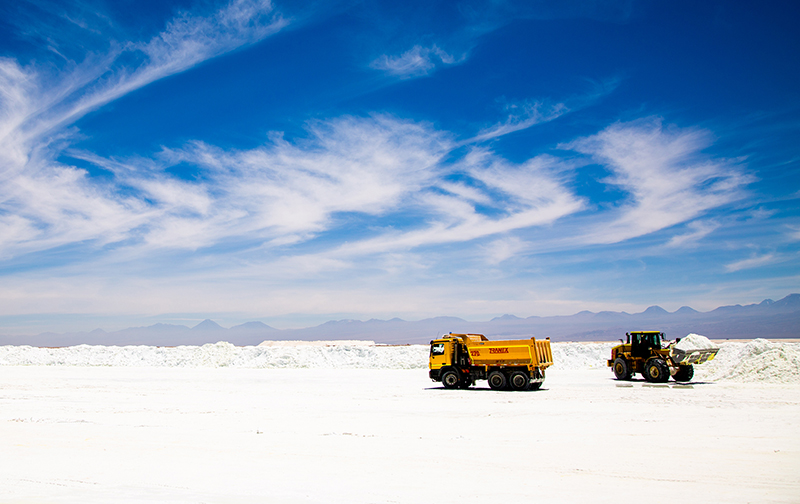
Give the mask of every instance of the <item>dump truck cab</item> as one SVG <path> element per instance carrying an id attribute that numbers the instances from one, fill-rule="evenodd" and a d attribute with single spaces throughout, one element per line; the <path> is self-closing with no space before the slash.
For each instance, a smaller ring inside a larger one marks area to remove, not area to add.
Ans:
<path id="1" fill-rule="evenodd" d="M 430 369 L 440 369 L 445 366 L 464 366 L 469 365 L 469 352 L 464 342 L 459 339 L 454 338 L 438 339 L 431 342 Z M 479 336 L 487 339 L 481 335 L 464 335 L 467 336 Z"/>
<path id="2" fill-rule="evenodd" d="M 463 374 L 468 373 L 468 368 L 471 363 L 469 355 L 469 350 L 465 343 L 468 341 L 489 341 L 484 335 L 478 334 L 454 334 L 450 333 L 445 337 L 431 341 L 431 346 L 429 364 L 429 374 L 432 379 L 440 379 L 444 369 L 453 367 L 461 369 Z"/>

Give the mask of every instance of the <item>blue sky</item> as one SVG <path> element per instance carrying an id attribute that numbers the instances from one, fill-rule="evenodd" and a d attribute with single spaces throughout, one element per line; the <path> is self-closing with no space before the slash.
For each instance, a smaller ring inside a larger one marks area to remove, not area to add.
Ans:
<path id="1" fill-rule="evenodd" d="M 481 321 L 508 312 L 519 316 L 572 314 L 583 309 L 640 311 L 655 303 L 671 311 L 687 304 L 702 311 L 724 304 L 756 302 L 800 291 L 800 63 L 799 7 L 791 2 L 528 1 L 400 2 L 235 0 L 231 2 L 101 1 L 3 1 L 0 7 L 0 329 L 6 334 L 122 327 L 160 322 L 192 324 L 209 317 L 226 326 L 257 319 L 277 327 L 301 327 L 341 318 L 422 318 L 446 314 Z"/>

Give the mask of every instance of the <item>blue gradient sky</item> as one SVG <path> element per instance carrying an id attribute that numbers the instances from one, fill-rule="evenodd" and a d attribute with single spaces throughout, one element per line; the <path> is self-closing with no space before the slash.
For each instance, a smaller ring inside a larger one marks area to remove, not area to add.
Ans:
<path id="1" fill-rule="evenodd" d="M 704 311 L 725 304 L 756 302 L 800 291 L 800 35 L 800 6 L 791 2 L 528 1 L 400 2 L 234 0 L 230 2 L 58 1 L 0 2 L 0 331 L 6 334 L 122 327 L 160 322 L 192 324 L 210 316 L 225 326 L 257 319 L 278 327 L 308 326 L 334 318 L 422 318 L 446 314 L 481 321 L 508 312 L 519 316 L 572 314 L 583 309 L 640 311 L 655 303 L 671 311 L 685 304 Z"/>

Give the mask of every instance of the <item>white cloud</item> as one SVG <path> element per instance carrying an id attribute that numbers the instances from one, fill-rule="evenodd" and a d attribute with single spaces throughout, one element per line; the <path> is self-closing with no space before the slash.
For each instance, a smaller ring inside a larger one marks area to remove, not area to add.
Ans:
<path id="1" fill-rule="evenodd" d="M 668 247 L 675 247 L 673 248 L 692 246 L 714 231 L 719 228 L 719 224 L 712 221 L 693 221 L 688 224 L 689 232 L 682 234 L 673 236 L 667 244 Z"/>
<path id="2" fill-rule="evenodd" d="M 780 259 L 772 253 L 758 256 L 757 256 L 727 264 L 725 268 L 727 272 L 734 272 L 746 269 L 750 269 L 759 267 L 776 262 Z"/>
<path id="3" fill-rule="evenodd" d="M 586 240 L 592 243 L 615 243 L 646 234 L 697 218 L 707 211 L 741 199 L 746 195 L 744 187 L 754 179 L 744 173 L 736 163 L 727 160 L 711 159 L 701 153 L 710 143 L 709 134 L 701 130 L 662 127 L 660 120 L 647 119 L 626 123 L 618 123 L 597 134 L 562 146 L 589 155 L 597 162 L 605 166 L 612 174 L 603 182 L 626 191 L 628 200 L 621 205 L 611 220 L 597 227 L 597 231 L 587 233 Z"/>
<path id="4" fill-rule="evenodd" d="M 145 42 L 122 44 L 105 55 L 90 56 L 55 83 L 9 59 L 0 59 L 0 151 L 4 170 L 0 187 L 0 252 L 4 258 L 83 242 L 91 247 L 125 243 L 114 252 L 135 260 L 151 250 L 194 250 L 233 242 L 269 254 L 271 248 L 296 246 L 357 219 L 364 231 L 352 240 L 337 237 L 313 253 L 289 257 L 306 271 L 346 269 L 354 261 L 380 253 L 384 266 L 420 247 L 475 241 L 491 265 L 525 251 L 527 245 L 509 233 L 534 227 L 549 226 L 588 207 L 570 188 L 569 177 L 574 163 L 544 155 L 513 164 L 488 150 L 474 147 L 459 158 L 454 135 L 425 124 L 386 116 L 344 117 L 310 123 L 307 138 L 290 142 L 275 133 L 267 144 L 248 150 L 226 150 L 199 141 L 162 151 L 151 158 L 103 159 L 91 153 L 69 153 L 113 172 L 112 179 L 90 177 L 86 171 L 56 161 L 70 141 L 69 121 L 136 88 L 267 36 L 287 24 L 266 1 L 235 1 L 207 17 L 184 13 L 167 25 L 165 31 Z M 726 161 L 705 161 L 698 152 L 708 143 L 705 134 L 692 130 L 664 130 L 655 120 L 617 125 L 568 145 L 606 165 L 613 175 L 605 182 L 624 188 L 632 198 L 603 225 L 584 231 L 577 240 L 602 243 L 619 241 L 699 217 L 706 210 L 734 200 L 748 179 Z M 568 110 L 564 104 L 527 101 L 508 105 L 508 119 L 480 132 L 471 142 L 493 138 L 557 117 Z M 377 66 L 406 77 L 460 61 L 436 47 L 416 47 L 396 58 L 385 57 Z M 182 162 L 195 166 L 203 173 L 196 181 L 172 177 L 166 169 Z M 108 70 L 122 53 L 139 58 L 130 70 Z M 700 227 L 687 237 L 674 237 L 674 245 L 699 239 L 704 231 Z"/>
<path id="5" fill-rule="evenodd" d="M 209 191 L 213 190 L 215 212 L 239 217 L 231 221 L 225 218 L 206 238 L 212 243 L 225 236 L 246 234 L 280 240 L 283 235 L 310 236 L 327 228 L 334 214 L 344 212 L 357 212 L 369 215 L 380 215 L 397 207 L 405 198 L 426 186 L 434 176 L 437 164 L 450 147 L 447 137 L 423 125 L 397 120 L 382 115 L 369 118 L 347 118 L 313 124 L 310 129 L 310 137 L 299 144 L 291 144 L 276 136 L 270 144 L 253 150 L 228 152 L 200 143 L 171 153 L 171 162 L 184 161 L 196 164 L 208 170 L 206 175 Z"/>
<path id="6" fill-rule="evenodd" d="M 789 230 L 787 234 L 791 242 L 792 241 L 800 241 L 800 226 L 795 226 L 787 225 L 788 230 Z"/>
<path id="7" fill-rule="evenodd" d="M 119 72 L 101 81 L 101 74 L 108 70 L 108 61 L 94 69 L 98 85 L 75 103 L 64 115 L 61 121 L 73 121 L 85 113 L 159 79 L 182 72 L 202 62 L 241 47 L 257 42 L 287 26 L 289 22 L 274 12 L 271 0 L 234 0 L 209 16 L 202 16 L 189 12 L 182 13 L 168 23 L 165 29 L 146 43 L 128 43 L 123 46 L 119 53 L 131 57 L 143 57 L 141 64 L 131 72 Z"/>
<path id="8" fill-rule="evenodd" d="M 108 52 L 101 54 L 89 53 L 80 64 L 68 63 L 54 80 L 29 68 L 21 68 L 18 63 L 7 58 L 0 59 L 0 136 L 5 152 L 13 152 L 18 165 L 25 160 L 22 154 L 34 148 L 34 144 L 45 144 L 48 135 L 72 123 L 90 111 L 154 81 L 186 70 L 201 62 L 238 48 L 258 41 L 286 26 L 288 22 L 273 12 L 270 0 L 234 0 L 222 8 L 206 17 L 186 11 L 170 22 L 163 31 L 147 42 L 111 42 Z M 117 65 L 123 58 L 128 65 Z"/>
<path id="9" fill-rule="evenodd" d="M 474 137 L 464 143 L 470 143 L 488 140 L 528 128 L 537 124 L 551 121 L 568 112 L 569 108 L 563 103 L 554 103 L 543 101 L 523 101 L 525 102 L 508 104 L 505 108 L 508 113 L 507 120 L 482 130 Z"/>
<path id="10" fill-rule="evenodd" d="M 523 241 L 516 237 L 508 237 L 493 241 L 482 248 L 486 253 L 487 263 L 496 265 L 508 259 L 516 256 L 525 250 L 526 245 Z"/>
<path id="11" fill-rule="evenodd" d="M 434 44 L 430 47 L 425 47 L 418 45 L 398 56 L 383 55 L 373 60 L 370 66 L 375 69 L 403 78 L 421 77 L 429 74 L 439 66 L 444 65 L 453 65 L 463 62 L 466 57 L 456 58 Z"/>
<path id="12" fill-rule="evenodd" d="M 461 243 L 528 227 L 548 225 L 583 208 L 585 204 L 567 188 L 560 172 L 565 169 L 558 160 L 544 156 L 532 159 L 520 165 L 513 165 L 483 149 L 475 149 L 451 170 L 467 172 L 472 179 L 483 186 L 486 197 L 491 199 L 493 208 L 492 215 L 478 210 L 475 202 L 484 199 L 470 191 L 470 198 L 464 198 L 460 193 L 450 194 L 427 192 L 418 197 L 417 204 L 426 209 L 429 216 L 423 226 L 407 231 L 389 231 L 378 237 L 342 246 L 337 252 L 346 255 L 370 254 L 398 250 L 407 250 L 422 246 L 447 243 Z M 454 184 L 445 184 L 444 188 L 452 188 Z"/>
<path id="13" fill-rule="evenodd" d="M 168 24 L 165 30 L 145 43 L 113 43 L 107 54 L 89 54 L 81 64 L 69 63 L 61 74 L 53 79 L 31 67 L 25 68 L 10 58 L 0 58 L 0 252 L 4 257 L 89 240 L 102 244 L 126 239 L 135 234 L 137 228 L 163 216 L 163 212 L 114 183 L 99 183 L 88 178 L 86 171 L 55 162 L 72 134 L 66 127 L 89 111 L 155 80 L 187 69 L 205 60 L 261 39 L 285 26 L 287 22 L 274 13 L 270 2 L 262 0 L 235 0 L 207 17 L 185 12 Z M 207 213 L 209 202 L 200 189 L 178 181 L 150 182 L 143 180 L 125 180 L 162 203 L 162 208 L 192 208 L 192 212 Z M 122 54 L 140 62 L 133 70 L 118 69 L 114 64 Z"/>

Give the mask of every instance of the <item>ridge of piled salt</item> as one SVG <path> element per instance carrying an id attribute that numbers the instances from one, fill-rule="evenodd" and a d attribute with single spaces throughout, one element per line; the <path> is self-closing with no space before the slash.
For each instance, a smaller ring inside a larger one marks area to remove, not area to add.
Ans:
<path id="1" fill-rule="evenodd" d="M 279 347 L 314 346 L 375 346 L 375 341 L 357 340 L 328 340 L 316 341 L 294 340 L 266 340 L 256 346 L 262 347 L 266 346 L 271 347 Z"/>
<path id="2" fill-rule="evenodd" d="M 774 342 L 759 338 L 746 343 L 738 342 L 729 342 L 723 343 L 715 359 L 696 367 L 695 379 L 716 381 L 787 383 L 800 383 L 800 343 Z"/>
<path id="3" fill-rule="evenodd" d="M 706 349 L 716 348 L 720 347 L 706 337 L 698 334 L 690 333 L 685 338 L 681 338 L 679 342 L 675 344 L 675 348 L 682 351 L 687 352 Z"/>
<path id="4" fill-rule="evenodd" d="M 132 367 L 231 367 L 235 368 L 406 369 L 426 369 L 428 360 L 429 345 L 384 346 L 365 342 L 326 342 L 261 346 L 238 347 L 225 342 L 198 346 L 159 347 L 145 346 L 97 346 L 83 345 L 60 348 L 42 348 L 27 346 L 0 346 L 0 366 L 109 366 Z M 722 343 L 715 359 L 695 367 L 695 381 L 722 381 L 800 384 L 800 343 L 774 342 L 763 339 L 757 339 L 747 343 L 731 342 Z M 552 347 L 554 364 L 553 371 L 605 368 L 611 349 L 616 343 L 553 342 Z"/>
<path id="5" fill-rule="evenodd" d="M 226 342 L 197 346 L 158 347 L 146 346 L 102 346 L 82 345 L 60 348 L 41 348 L 26 346 L 0 346 L 0 365 L 89 366 L 182 367 L 288 368 L 390 368 L 394 369 L 417 368 L 427 365 L 428 346 L 416 345 L 392 347 L 360 344 L 322 345 L 252 346 L 238 347 Z"/>

